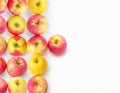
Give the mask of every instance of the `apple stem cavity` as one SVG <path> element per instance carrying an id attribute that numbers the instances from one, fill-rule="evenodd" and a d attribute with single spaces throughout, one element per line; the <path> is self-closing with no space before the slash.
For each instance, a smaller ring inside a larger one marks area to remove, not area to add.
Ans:
<path id="1" fill-rule="evenodd" d="M 18 84 L 19 86 L 19 80 L 18 80 L 15 82 L 17 86 Z"/>
<path id="2" fill-rule="evenodd" d="M 36 41 L 35 46 L 38 46 L 39 43 L 37 42 Z"/>
<path id="3" fill-rule="evenodd" d="M 54 44 L 58 44 L 59 40 L 56 39 L 54 42 Z"/>
<path id="4" fill-rule="evenodd" d="M 38 85 L 38 82 L 33 83 L 36 85 Z"/>
<path id="5" fill-rule="evenodd" d="M 36 58 L 35 63 L 38 63 L 38 60 Z"/>
<path id="6" fill-rule="evenodd" d="M 16 8 L 20 8 L 20 5 L 18 4 L 15 5 Z"/>
<path id="7" fill-rule="evenodd" d="M 16 61 L 17 65 L 21 65 L 21 62 L 17 61 L 17 63 Z"/>
<path id="8" fill-rule="evenodd" d="M 40 6 L 40 2 L 36 3 L 36 6 L 39 7 Z"/>
<path id="9" fill-rule="evenodd" d="M 19 46 L 16 42 L 14 45 L 15 47 L 19 47 Z"/>
<path id="10" fill-rule="evenodd" d="M 39 25 L 40 23 L 40 21 L 35 22 L 36 25 Z"/>
<path id="11" fill-rule="evenodd" d="M 15 23 L 15 27 L 19 27 L 19 24 L 17 23 Z"/>

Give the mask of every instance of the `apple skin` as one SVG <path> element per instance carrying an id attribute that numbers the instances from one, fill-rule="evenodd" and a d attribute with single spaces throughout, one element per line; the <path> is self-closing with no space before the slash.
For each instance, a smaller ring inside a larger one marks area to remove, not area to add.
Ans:
<path id="1" fill-rule="evenodd" d="M 48 6 L 48 1 L 46 0 L 28 0 L 28 7 L 30 11 L 34 14 L 41 14 L 45 12 L 47 10 Z"/>
<path id="2" fill-rule="evenodd" d="M 20 36 L 13 36 L 9 38 L 8 41 L 8 51 L 11 55 L 16 56 L 20 56 L 25 54 L 26 53 L 27 45 L 27 44 L 24 38 Z"/>
<path id="3" fill-rule="evenodd" d="M 8 4 L 7 5 L 10 12 L 14 15 L 20 15 L 24 13 L 25 11 L 26 13 L 27 7 L 27 1 L 25 0 L 8 0 Z"/>
<path id="4" fill-rule="evenodd" d="M 30 52 L 32 54 L 44 54 L 47 50 L 47 43 L 46 39 L 42 36 L 40 35 L 36 35 L 32 37 L 28 40 L 27 47 L 28 52 Z"/>
<path id="5" fill-rule="evenodd" d="M 61 55 L 66 51 L 67 45 L 66 39 L 62 36 L 60 35 L 54 35 L 53 37 L 52 35 L 48 41 L 48 47 L 50 51 L 51 52 L 55 55 L 60 56 Z"/>
<path id="6" fill-rule="evenodd" d="M 1 36 L 0 37 L 0 55 L 3 55 L 6 51 L 7 47 L 7 43 L 5 39 Z"/>
<path id="7" fill-rule="evenodd" d="M 45 73 L 47 69 L 48 66 L 47 61 L 48 60 L 44 59 L 46 58 L 41 55 L 37 54 L 35 55 L 33 55 L 28 61 L 28 69 L 32 74 L 37 75 L 41 75 Z"/>
<path id="8" fill-rule="evenodd" d="M 24 59 L 21 57 L 12 57 L 12 58 L 8 60 L 7 67 L 7 72 L 8 72 L 10 76 L 14 77 L 19 76 L 21 76 L 26 73 L 27 69 L 27 64 L 25 60 L 26 59 Z"/>
<path id="9" fill-rule="evenodd" d="M 0 0 L 0 14 L 1 14 L 5 11 L 7 7 L 7 3 L 6 0 Z"/>
<path id="10" fill-rule="evenodd" d="M 44 16 L 40 15 L 32 15 L 34 16 L 30 17 L 27 23 L 28 30 L 32 33 L 38 35 L 45 33 L 48 28 L 48 22 L 46 18 Z"/>
<path id="11" fill-rule="evenodd" d="M 7 27 L 9 32 L 14 35 L 19 35 L 25 32 L 27 28 L 27 26 L 26 22 L 24 18 L 20 16 L 13 16 L 9 18 L 7 22 Z"/>
<path id="12" fill-rule="evenodd" d="M 5 62 L 4 58 L 0 57 L 0 73 L 1 75 L 4 71 L 5 73 L 5 71 L 7 67 L 6 60 Z M 1 93 L 1 92 L 0 91 L 0 93 Z"/>
<path id="13" fill-rule="evenodd" d="M 27 83 L 29 93 L 47 93 L 48 87 L 47 81 L 41 76 L 33 76 L 33 77 L 29 79 L 28 84 Z"/>
<path id="14" fill-rule="evenodd" d="M 7 82 L 2 78 L 0 78 L 0 93 L 6 93 L 6 91 L 8 87 Z"/>
<path id="15" fill-rule="evenodd" d="M 1 35 L 4 31 L 5 33 L 6 27 L 6 23 L 5 19 L 1 16 L 0 17 L 0 33 Z"/>
<path id="16" fill-rule="evenodd" d="M 26 79 L 24 79 L 21 77 L 14 77 L 10 79 L 8 83 L 8 89 L 9 93 L 26 93 L 27 91 L 27 84 L 25 80 Z"/>

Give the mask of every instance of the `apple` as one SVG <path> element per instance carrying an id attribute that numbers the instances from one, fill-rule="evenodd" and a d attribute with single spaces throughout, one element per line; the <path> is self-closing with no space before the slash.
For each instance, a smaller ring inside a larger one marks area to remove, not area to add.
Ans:
<path id="1" fill-rule="evenodd" d="M 8 4 L 7 5 L 10 12 L 15 15 L 20 15 L 24 13 L 25 11 L 26 13 L 27 7 L 27 1 L 25 0 L 8 0 Z"/>
<path id="2" fill-rule="evenodd" d="M 27 23 L 28 30 L 32 33 L 35 34 L 39 35 L 45 33 L 48 27 L 48 22 L 46 18 L 44 16 L 40 15 L 32 15 L 34 16 L 30 17 Z"/>
<path id="3" fill-rule="evenodd" d="M 8 87 L 7 82 L 2 78 L 0 78 L 0 93 L 6 93 L 6 91 Z"/>
<path id="4" fill-rule="evenodd" d="M 30 11 L 34 14 L 41 14 L 45 12 L 48 7 L 48 1 L 46 0 L 28 0 L 28 7 Z"/>
<path id="5" fill-rule="evenodd" d="M 7 43 L 5 39 L 1 36 L 0 37 L 0 55 L 3 55 L 6 51 L 7 47 Z"/>
<path id="6" fill-rule="evenodd" d="M 27 83 L 29 93 L 47 93 L 48 87 L 47 81 L 41 76 L 33 76 L 33 77 L 29 79 L 28 84 Z"/>
<path id="7" fill-rule="evenodd" d="M 32 54 L 44 54 L 47 50 L 47 42 L 45 38 L 43 36 L 39 35 L 36 35 L 32 37 L 28 40 L 27 47 L 28 51 Z"/>
<path id="8" fill-rule="evenodd" d="M 53 37 L 52 35 L 48 41 L 48 47 L 49 49 L 53 54 L 58 56 L 61 55 L 66 51 L 67 45 L 66 39 L 62 36 L 60 35 L 53 35 Z"/>
<path id="9" fill-rule="evenodd" d="M 1 14 L 5 11 L 7 7 L 7 3 L 6 0 L 0 0 L 0 14 Z"/>
<path id="10" fill-rule="evenodd" d="M 12 57 L 12 58 L 8 60 L 7 67 L 7 71 L 9 75 L 13 77 L 18 76 L 22 76 L 24 73 L 25 75 L 25 73 L 27 69 L 27 64 L 25 60 L 26 59 L 24 59 L 21 57 Z"/>
<path id="11" fill-rule="evenodd" d="M 47 60 L 45 59 L 46 58 L 41 55 L 37 54 L 35 55 L 33 55 L 28 61 L 28 69 L 32 74 L 37 75 L 41 75 L 45 73 L 47 69 L 48 64 L 47 66 Z"/>
<path id="12" fill-rule="evenodd" d="M 27 28 L 27 26 L 26 22 L 24 18 L 20 16 L 13 16 L 9 18 L 7 22 L 7 27 L 9 32 L 14 35 L 19 35 L 25 32 Z"/>
<path id="13" fill-rule="evenodd" d="M 20 56 L 25 54 L 26 53 L 27 45 L 27 44 L 24 38 L 20 36 L 13 36 L 9 38 L 8 41 L 8 51 L 11 55 L 16 56 Z"/>
<path id="14" fill-rule="evenodd" d="M 9 93 L 26 93 L 27 91 L 27 84 L 25 80 L 21 77 L 14 77 L 10 79 L 8 83 L 8 89 Z"/>
<path id="15" fill-rule="evenodd" d="M 0 17 L 0 34 L 2 34 L 6 29 L 6 23 L 5 19 L 1 16 Z"/>
<path id="16" fill-rule="evenodd" d="M 4 71 L 5 73 L 5 71 L 7 67 L 6 60 L 5 62 L 4 58 L 0 57 L 0 73 L 1 75 Z M 1 92 L 0 91 L 0 93 L 1 93 Z"/>

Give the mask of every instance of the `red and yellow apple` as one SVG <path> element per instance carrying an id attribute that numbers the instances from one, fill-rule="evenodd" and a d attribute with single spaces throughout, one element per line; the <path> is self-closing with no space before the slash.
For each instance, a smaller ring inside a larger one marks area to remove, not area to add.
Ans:
<path id="1" fill-rule="evenodd" d="M 28 0 L 28 7 L 30 11 L 34 14 L 41 14 L 45 12 L 48 7 L 48 1 L 46 0 Z"/>
<path id="2" fill-rule="evenodd" d="M 14 77 L 10 79 L 8 83 L 8 89 L 9 93 L 26 93 L 27 91 L 27 84 L 25 80 L 26 79 L 24 79 L 21 77 Z"/>
<path id="3" fill-rule="evenodd" d="M 25 60 L 26 59 L 24 59 L 21 57 L 12 57 L 12 58 L 8 60 L 7 67 L 7 71 L 10 76 L 14 77 L 18 76 L 22 76 L 24 73 L 25 75 L 25 73 L 27 69 L 27 64 Z"/>
<path id="4" fill-rule="evenodd" d="M 27 28 L 27 26 L 26 22 L 24 18 L 20 16 L 13 16 L 9 18 L 7 22 L 7 27 L 9 32 L 14 35 L 19 35 L 25 32 Z"/>
<path id="5" fill-rule="evenodd" d="M 34 76 L 31 78 L 30 79 L 28 82 L 28 85 L 27 83 L 29 93 L 47 93 L 48 87 L 48 85 L 45 79 L 41 76 Z"/>
<path id="6" fill-rule="evenodd" d="M 28 51 L 32 54 L 44 54 L 46 52 L 47 48 L 47 42 L 45 38 L 43 36 L 39 35 L 36 35 L 32 37 L 28 40 L 27 47 Z"/>
<path id="7" fill-rule="evenodd" d="M 7 82 L 2 78 L 0 78 L 0 93 L 6 93 L 6 91 L 8 87 Z"/>
<path id="8" fill-rule="evenodd" d="M 50 51 L 54 54 L 58 56 L 61 55 L 66 51 L 67 45 L 66 39 L 62 36 L 60 35 L 53 35 L 55 36 L 51 36 L 48 42 L 48 47 Z"/>
<path id="9" fill-rule="evenodd" d="M 8 0 L 8 5 L 7 5 L 10 12 L 15 15 L 20 15 L 24 13 L 27 9 L 27 1 L 25 0 Z"/>
<path id="10" fill-rule="evenodd" d="M 6 0 L 0 0 L 0 14 L 1 14 L 5 11 L 7 7 L 7 3 Z"/>
<path id="11" fill-rule="evenodd" d="M 5 52 L 7 48 L 7 43 L 5 39 L 1 36 L 0 37 L 0 55 L 3 55 Z"/>
<path id="12" fill-rule="evenodd" d="M 11 55 L 16 56 L 20 56 L 26 53 L 27 45 L 27 44 L 24 38 L 20 36 L 13 36 L 9 38 L 8 41 L 8 51 Z"/>
<path id="13" fill-rule="evenodd" d="M 6 29 L 6 23 L 5 19 L 1 16 L 0 17 L 0 34 L 2 34 Z"/>
<path id="14" fill-rule="evenodd" d="M 28 61 L 28 69 L 32 74 L 37 75 L 41 75 L 45 73 L 47 69 L 48 63 L 47 65 L 47 60 L 45 59 L 46 58 L 41 55 L 37 54 L 35 55 L 33 55 Z"/>
<path id="15" fill-rule="evenodd" d="M 48 27 L 48 22 L 46 18 L 44 16 L 40 15 L 35 15 L 31 17 L 30 17 L 27 23 L 28 30 L 32 33 L 35 34 L 39 35 L 45 33 Z"/>
<path id="16" fill-rule="evenodd" d="M 1 75 L 4 71 L 5 73 L 5 71 L 7 67 L 6 60 L 5 62 L 4 58 L 0 57 L 0 73 Z M 1 92 L 0 91 L 0 93 L 1 93 Z"/>

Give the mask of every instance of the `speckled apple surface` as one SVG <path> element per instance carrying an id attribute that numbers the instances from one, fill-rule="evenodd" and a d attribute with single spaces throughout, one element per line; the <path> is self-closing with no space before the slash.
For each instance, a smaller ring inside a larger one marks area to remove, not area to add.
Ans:
<path id="1" fill-rule="evenodd" d="M 67 78 L 66 77 L 65 73 L 63 76 L 62 72 L 63 74 L 64 72 L 68 68 L 64 68 L 68 65 L 65 63 L 68 63 L 67 58 L 66 59 L 68 52 L 67 54 L 67 50 L 66 53 L 62 56 L 58 57 L 54 55 L 50 52 L 49 51 L 48 49 L 44 55 L 48 62 L 48 66 L 47 71 L 44 75 L 41 75 L 47 80 L 48 84 L 48 92 L 46 93 L 59 93 L 59 90 L 57 89 L 63 90 L 65 89 L 62 89 L 62 85 L 63 87 L 65 83 L 62 84 L 63 79 Z M 54 17 L 58 15 L 57 14 L 54 10 L 53 12 L 54 8 L 53 5 L 50 5 L 52 1 L 53 2 L 55 1 L 49 0 L 49 4 L 50 3 L 47 11 L 44 13 L 42 14 L 47 18 L 48 22 L 48 30 L 43 34 L 41 35 L 45 37 L 47 41 L 48 41 L 48 40 L 52 35 L 59 34 L 63 35 L 67 40 L 67 37 L 66 37 L 68 33 L 67 30 L 65 31 L 63 26 L 62 28 L 62 22 L 60 26 L 59 22 L 57 23 L 57 19 Z M 30 32 L 30 31 L 27 30 L 22 34 L 20 36 L 25 38 L 27 42 L 32 36 L 33 36 L 35 35 Z M 21 15 L 24 19 L 25 17 L 26 23 L 28 19 L 29 18 L 35 14 L 32 14 L 28 9 L 26 12 Z M 6 31 L 2 34 L 1 34 L 5 39 L 7 42 L 8 40 L 11 36 L 13 36 L 6 28 Z M 7 22 L 8 19 L 10 19 L 8 18 L 14 15 L 12 14 L 8 11 L 8 9 L 0 16 L 3 16 Z M 7 52 L 9 51 L 6 51 L 2 56 L 6 61 L 7 63 L 9 59 L 12 58 L 12 55 Z M 7 69 L 0 77 L 4 78 L 7 82 L 9 81 L 11 77 L 7 72 Z M 27 81 L 34 75 L 32 74 L 27 70 L 27 71 L 22 77 Z M 25 55 L 22 55 L 22 56 L 26 61 L 27 63 L 28 61 L 28 59 L 33 55 L 27 51 Z M 61 84 L 59 86 L 58 82 L 59 84 L 61 80 Z M 52 8 L 53 8 L 53 10 L 49 9 Z M 5 93 L 9 93 L 8 91 Z M 61 17 L 60 19 L 58 21 L 60 21 Z M 63 91 L 62 93 L 64 93 Z"/>

